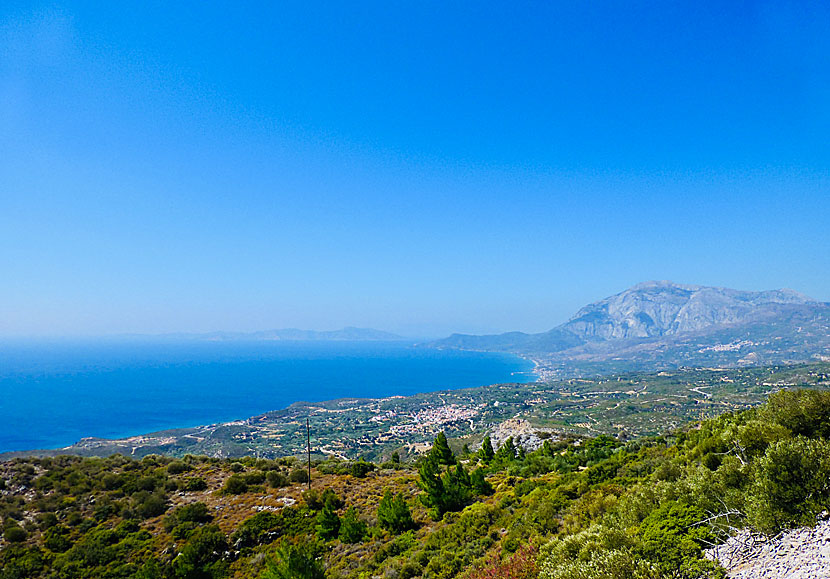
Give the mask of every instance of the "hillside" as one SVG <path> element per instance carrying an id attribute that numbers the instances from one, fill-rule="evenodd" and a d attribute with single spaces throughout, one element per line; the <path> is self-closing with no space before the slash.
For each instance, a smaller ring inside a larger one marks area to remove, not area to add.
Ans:
<path id="1" fill-rule="evenodd" d="M 349 579 L 376 577 L 395 579 L 636 579 L 725 577 L 720 562 L 707 559 L 707 549 L 736 534 L 763 539 L 790 528 L 811 527 L 830 506 L 830 394 L 823 390 L 786 390 L 775 393 L 764 406 L 738 413 L 726 413 L 698 424 L 624 442 L 609 436 L 549 436 L 536 450 L 521 448 L 511 439 L 470 452 L 437 435 L 430 452 L 404 465 L 391 453 L 383 464 L 329 459 L 314 464 L 310 491 L 305 487 L 306 467 L 295 459 L 214 459 L 189 455 L 180 460 L 156 456 L 135 460 L 119 455 L 104 459 L 70 457 L 18 459 L 0 463 L 0 578 L 5 579 L 72 577 L 166 579 L 180 578 Z M 778 556 L 774 564 L 785 577 L 801 559 Z M 828 565 L 812 562 L 818 576 L 830 572 Z"/>
<path id="2" fill-rule="evenodd" d="M 478 336 L 455 334 L 448 338 L 430 343 L 430 347 L 512 352 L 534 357 L 544 365 L 547 377 L 562 377 L 628 370 L 649 370 L 708 365 L 734 366 L 784 363 L 830 358 L 830 306 L 788 289 L 757 292 L 661 282 L 642 283 L 620 293 L 583 307 L 565 323 L 547 332 L 536 334 L 513 332 L 498 335 Z"/>

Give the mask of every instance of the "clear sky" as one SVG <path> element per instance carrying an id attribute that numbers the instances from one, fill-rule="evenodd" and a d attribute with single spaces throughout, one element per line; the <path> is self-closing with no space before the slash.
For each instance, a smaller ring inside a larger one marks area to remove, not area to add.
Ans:
<path id="1" fill-rule="evenodd" d="M 421 337 L 512 330 L 543 331 L 565 321 L 578 307 L 652 278 L 756 290 L 789 287 L 830 302 L 830 7 L 822 2 L 245 2 L 148 2 L 20 3 L 0 3 L 0 335 L 87 334 L 369 326 Z"/>

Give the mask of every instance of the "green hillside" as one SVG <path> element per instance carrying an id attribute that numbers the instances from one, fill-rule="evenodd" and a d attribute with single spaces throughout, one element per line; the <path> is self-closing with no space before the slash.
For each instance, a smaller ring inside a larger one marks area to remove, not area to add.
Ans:
<path id="1" fill-rule="evenodd" d="M 306 470 L 297 459 L 222 459 L 188 456 L 178 459 L 156 456 L 135 460 L 118 455 L 107 458 L 53 457 L 18 459 L 0 463 L 0 511 L 3 538 L 0 544 L 0 578 L 72 578 L 327 577 L 575 579 L 580 578 L 718 577 L 722 571 L 702 556 L 702 549 L 725 538 L 735 528 L 749 526 L 765 533 L 815 522 L 818 514 L 830 506 L 830 393 L 821 389 L 779 390 L 764 406 L 716 417 L 659 435 L 623 441 L 608 435 L 547 439 L 539 449 L 528 453 L 510 439 L 493 449 L 488 440 L 473 454 L 438 436 L 431 452 L 402 465 L 395 454 L 383 464 L 333 459 L 315 462 L 310 491 L 305 485 Z"/>

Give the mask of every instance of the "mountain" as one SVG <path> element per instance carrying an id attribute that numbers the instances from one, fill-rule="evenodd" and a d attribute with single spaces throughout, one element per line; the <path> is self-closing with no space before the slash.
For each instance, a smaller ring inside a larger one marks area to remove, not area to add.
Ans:
<path id="1" fill-rule="evenodd" d="M 498 335 L 476 336 L 457 334 L 429 344 L 434 347 L 513 352 L 533 356 L 567 373 L 565 366 L 611 363 L 614 370 L 633 369 L 637 370 L 700 364 L 731 365 L 800 361 L 830 356 L 830 305 L 788 289 L 755 292 L 713 287 L 677 284 L 669 281 L 652 281 L 639 284 L 620 293 L 583 307 L 565 323 L 547 332 L 536 334 L 513 332 Z"/>
<path id="2" fill-rule="evenodd" d="M 369 328 L 346 327 L 340 330 L 326 331 L 304 330 L 294 328 L 269 330 L 246 333 L 242 332 L 216 332 L 201 334 L 171 334 L 163 337 L 178 339 L 192 339 L 210 341 L 347 341 L 398 341 L 407 340 L 407 338 L 388 332 Z"/>

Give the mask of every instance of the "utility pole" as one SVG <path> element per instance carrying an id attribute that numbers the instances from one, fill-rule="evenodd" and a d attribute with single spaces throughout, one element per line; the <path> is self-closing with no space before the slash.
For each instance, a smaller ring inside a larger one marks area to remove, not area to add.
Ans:
<path id="1" fill-rule="evenodd" d="M 310 437 L 310 427 L 309 420 L 307 417 L 307 455 L 308 477 L 308 487 L 310 490 L 311 484 L 311 468 Z"/>

